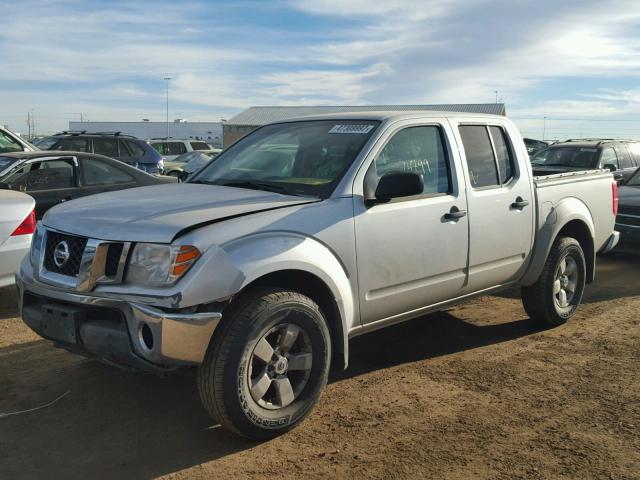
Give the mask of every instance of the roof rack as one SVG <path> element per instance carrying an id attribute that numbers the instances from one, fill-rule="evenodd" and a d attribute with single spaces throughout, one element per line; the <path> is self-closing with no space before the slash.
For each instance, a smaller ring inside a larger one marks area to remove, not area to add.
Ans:
<path id="1" fill-rule="evenodd" d="M 94 135 L 101 136 L 99 135 L 110 136 L 115 136 L 131 138 L 138 138 L 132 135 L 124 134 L 120 131 L 116 131 L 110 132 L 107 131 L 103 132 L 90 132 L 86 130 L 76 131 L 69 130 L 63 131 L 54 135 L 69 135 L 73 136 L 86 135 Z"/>

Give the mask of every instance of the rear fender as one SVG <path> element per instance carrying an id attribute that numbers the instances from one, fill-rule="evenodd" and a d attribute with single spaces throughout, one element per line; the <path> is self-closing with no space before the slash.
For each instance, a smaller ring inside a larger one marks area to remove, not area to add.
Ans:
<path id="1" fill-rule="evenodd" d="M 579 199 L 571 197 L 563 200 L 553 207 L 547 210 L 546 218 L 540 220 L 545 222 L 539 227 L 536 237 L 532 254 L 531 262 L 527 271 L 520 283 L 525 286 L 529 286 L 536 282 L 541 274 L 553 244 L 561 231 L 571 223 L 571 227 L 581 225 L 588 233 L 591 242 L 581 242 L 588 264 L 587 284 L 593 280 L 595 256 L 594 247 L 595 230 L 592 216 L 587 206 Z"/>

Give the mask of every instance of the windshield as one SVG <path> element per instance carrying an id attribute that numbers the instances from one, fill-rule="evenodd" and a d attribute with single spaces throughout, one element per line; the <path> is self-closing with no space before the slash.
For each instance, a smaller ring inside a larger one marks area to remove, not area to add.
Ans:
<path id="1" fill-rule="evenodd" d="M 547 148 L 535 154 L 532 160 L 532 165 L 537 166 L 561 166 L 575 168 L 584 168 L 586 169 L 597 168 L 600 153 L 598 148 L 563 146 L 564 147 Z"/>
<path id="2" fill-rule="evenodd" d="M 213 162 L 196 174 L 189 182 L 235 186 L 247 188 L 272 189 L 288 194 L 328 197 L 380 123 L 375 121 L 318 120 L 267 125 L 244 138 L 224 152 Z"/>
<path id="3" fill-rule="evenodd" d="M 636 171 L 631 178 L 627 181 L 626 186 L 640 186 L 640 168 L 636 170 Z"/>
<path id="4" fill-rule="evenodd" d="M 51 148 L 57 141 L 58 143 L 59 138 L 55 137 L 45 137 L 45 138 L 37 140 L 37 141 L 33 143 L 37 147 L 42 150 L 47 150 Z"/>

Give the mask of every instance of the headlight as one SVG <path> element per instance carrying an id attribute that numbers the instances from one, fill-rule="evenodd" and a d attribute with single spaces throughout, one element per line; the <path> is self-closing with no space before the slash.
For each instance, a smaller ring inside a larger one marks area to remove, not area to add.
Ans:
<path id="1" fill-rule="evenodd" d="M 130 257 L 126 278 L 127 282 L 146 286 L 159 287 L 171 285 L 184 275 L 200 256 L 200 252 L 195 246 L 183 246 L 142 243 L 136 244 Z"/>
<path id="2" fill-rule="evenodd" d="M 36 229 L 33 235 L 30 250 L 30 262 L 32 266 L 37 266 L 39 263 L 41 253 L 42 235 L 41 222 L 37 222 Z"/>

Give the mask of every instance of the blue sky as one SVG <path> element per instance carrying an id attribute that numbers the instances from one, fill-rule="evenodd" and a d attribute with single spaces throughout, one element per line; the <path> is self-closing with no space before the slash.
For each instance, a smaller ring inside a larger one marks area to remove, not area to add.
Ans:
<path id="1" fill-rule="evenodd" d="M 494 102 L 496 90 L 525 135 L 539 137 L 546 122 L 546 137 L 587 136 L 640 137 L 640 4 L 635 0 L 536 0 L 468 0 L 378 1 L 374 0 L 256 1 L 53 1 L 31 0 L 4 5 L 0 33 L 0 123 L 25 132 L 27 111 L 32 109 L 40 132 L 66 129 L 69 120 L 132 120 L 165 118 L 165 77 L 170 75 L 170 116 L 195 121 L 228 118 L 249 105 L 476 103 Z"/>

